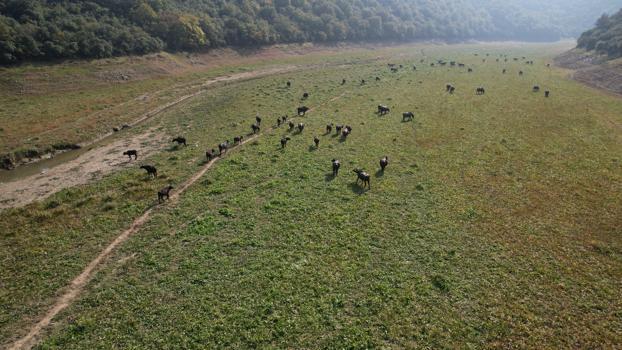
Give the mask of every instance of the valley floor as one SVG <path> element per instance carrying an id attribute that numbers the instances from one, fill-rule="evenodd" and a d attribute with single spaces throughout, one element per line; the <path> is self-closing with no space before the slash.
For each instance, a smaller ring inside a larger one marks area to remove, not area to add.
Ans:
<path id="1" fill-rule="evenodd" d="M 11 121 L 3 132 L 21 130 L 2 145 L 5 151 L 32 146 L 23 140 L 86 142 L 107 133 L 108 125 L 130 123 L 160 105 L 191 96 L 94 146 L 108 168 L 36 202 L 0 212 L 0 345 L 47 349 L 122 348 L 617 348 L 622 346 L 622 298 L 618 297 L 622 282 L 622 161 L 622 100 L 567 79 L 567 71 L 546 66 L 566 45 L 493 44 L 427 45 L 349 49 L 270 57 L 244 63 L 234 62 L 125 85 L 102 83 L 97 92 L 112 103 L 99 118 L 85 113 L 82 102 L 67 99 L 72 115 L 61 116 L 62 103 L 42 91 L 39 106 L 24 107 L 32 112 L 47 111 L 57 117 L 36 113 L 46 127 L 27 129 L 33 120 Z M 242 134 L 247 140 L 216 161 L 206 162 L 205 151 Z M 84 178 L 67 163 L 51 169 L 42 178 L 50 182 Z M 120 152 L 126 146 L 153 150 L 131 163 Z M 351 125 L 353 132 L 346 139 L 324 128 L 330 123 Z M 146 90 L 161 91 L 154 103 L 127 103 Z M 305 123 L 302 133 L 276 124 L 277 117 L 287 114 L 294 123 Z M 203 86 L 206 81 L 258 71 L 270 73 Z M 156 191 L 170 184 L 174 186 L 172 200 L 158 205 Z M 15 100 L 0 112 L 5 121 L 20 107 L 17 95 L 0 97 Z M 355 167 L 370 173 L 370 190 L 356 183 Z M 156 165 L 159 177 L 151 180 L 138 165 Z M 256 114 L 262 117 L 261 133 L 249 136 Z M 173 146 L 169 141 L 180 134 L 188 140 L 188 146 Z M 337 157 L 342 165 L 337 177 L 331 175 L 331 160 Z M 301 104 L 312 108 L 306 116 L 292 116 Z M 438 64 L 439 59 L 464 63 L 465 68 Z M 381 103 L 392 110 L 383 117 L 374 112 Z M 389 167 L 380 172 L 378 161 L 388 155 Z M 77 159 L 101 163 L 87 151 Z M 414 111 L 414 121 L 401 120 L 405 111 Z M 72 65 L 70 73 L 55 71 L 67 80 L 76 72 Z M 455 94 L 445 92 L 446 83 L 456 86 Z M 1 74 L 27 76 L 27 72 L 8 71 Z M 487 90 L 483 96 L 474 95 L 480 85 Z M 403 65 L 391 73 L 387 64 Z M 280 140 L 291 139 L 283 149 Z"/>

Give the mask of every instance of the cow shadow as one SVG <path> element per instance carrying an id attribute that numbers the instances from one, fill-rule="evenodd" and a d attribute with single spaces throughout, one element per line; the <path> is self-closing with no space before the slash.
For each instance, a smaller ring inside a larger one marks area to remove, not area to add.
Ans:
<path id="1" fill-rule="evenodd" d="M 375 173 L 375 177 L 378 178 L 380 178 L 384 176 L 384 171 L 381 169 L 380 169 Z"/>
<path id="2" fill-rule="evenodd" d="M 311 145 L 308 147 L 308 151 L 310 152 L 314 152 L 318 150 L 318 147 L 313 146 L 315 145 Z"/>
<path id="3" fill-rule="evenodd" d="M 336 177 L 332 172 L 330 172 L 325 174 L 325 182 L 329 182 L 333 181 Z"/>
<path id="4" fill-rule="evenodd" d="M 351 182 L 348 186 L 352 192 L 356 194 L 361 195 L 365 193 L 370 190 L 366 187 L 363 187 L 356 182 Z"/>

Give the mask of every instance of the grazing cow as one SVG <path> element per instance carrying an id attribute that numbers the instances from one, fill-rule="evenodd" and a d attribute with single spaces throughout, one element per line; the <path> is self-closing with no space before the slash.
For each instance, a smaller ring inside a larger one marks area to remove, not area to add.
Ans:
<path id="1" fill-rule="evenodd" d="M 112 128 L 113 132 L 117 132 L 121 130 L 120 129 L 116 127 L 114 127 Z"/>
<path id="2" fill-rule="evenodd" d="M 364 85 L 366 82 L 363 78 L 361 81 L 361 85 Z"/>
<path id="3" fill-rule="evenodd" d="M 380 78 L 378 77 L 375 78 L 376 81 L 380 81 Z"/>
<path id="4" fill-rule="evenodd" d="M 287 120 L 288 116 L 287 115 L 283 115 L 285 116 L 282 116 L 282 121 L 284 124 Z"/>
<path id="5" fill-rule="evenodd" d="M 252 133 L 255 134 L 257 133 L 260 132 L 260 128 L 259 125 L 255 124 L 253 124 L 251 125 Z"/>
<path id="6" fill-rule="evenodd" d="M 211 149 L 211 150 L 206 151 L 206 157 L 208 162 L 215 158 L 217 156 L 216 153 L 215 149 Z"/>
<path id="7" fill-rule="evenodd" d="M 403 121 L 409 121 L 414 119 L 414 113 L 412 112 L 406 112 L 404 113 L 403 114 Z"/>
<path id="8" fill-rule="evenodd" d="M 520 71 L 519 72 L 519 76 L 522 76 L 524 74 L 522 70 Z"/>
<path id="9" fill-rule="evenodd" d="M 127 129 L 131 127 L 130 126 L 126 124 L 123 124 L 121 128 L 121 130 Z"/>
<path id="10" fill-rule="evenodd" d="M 465 67 L 465 64 L 461 63 L 458 63 L 458 67 L 463 68 Z"/>
<path id="11" fill-rule="evenodd" d="M 431 63 L 430 66 L 433 67 L 436 65 L 433 63 Z"/>
<path id="12" fill-rule="evenodd" d="M 278 128 L 281 124 L 281 118 L 279 118 L 281 117 L 277 118 L 277 126 Z"/>
<path id="13" fill-rule="evenodd" d="M 456 67 L 456 62 L 455 61 L 451 61 L 450 64 L 450 66 L 454 67 L 455 65 Z"/>
<path id="14" fill-rule="evenodd" d="M 157 176 L 157 170 L 154 166 L 148 165 L 144 165 L 139 168 L 146 170 L 148 175 L 151 176 L 153 176 L 155 179 Z"/>
<path id="15" fill-rule="evenodd" d="M 346 83 L 346 79 L 342 79 L 342 81 L 341 85 L 345 85 Z"/>
<path id="16" fill-rule="evenodd" d="M 319 148 L 320 139 L 316 136 L 314 138 L 314 143 L 316 148 Z"/>
<path id="17" fill-rule="evenodd" d="M 305 106 L 302 106 L 297 108 L 297 115 L 300 116 L 305 116 L 308 111 L 310 110 L 309 108 Z"/>
<path id="18" fill-rule="evenodd" d="M 226 140 L 226 141 L 220 144 L 219 143 L 218 149 L 219 147 L 219 155 L 221 156 L 227 152 L 229 145 L 229 140 Z"/>
<path id="19" fill-rule="evenodd" d="M 398 69 L 394 67 L 390 69 L 392 70 L 391 71 L 394 73 L 398 72 Z"/>
<path id="20" fill-rule="evenodd" d="M 173 186 L 169 185 L 169 186 L 162 188 L 158 193 L 158 202 L 161 203 L 164 201 L 169 199 L 170 197 L 170 192 L 173 188 Z"/>
<path id="21" fill-rule="evenodd" d="M 236 144 L 240 144 L 242 142 L 243 138 L 243 136 L 237 136 L 239 137 L 234 137 L 234 145 Z"/>
<path id="22" fill-rule="evenodd" d="M 393 67 L 396 65 L 392 63 L 388 63 L 387 66 L 389 67 Z"/>
<path id="23" fill-rule="evenodd" d="M 507 70 L 508 69 L 503 69 L 502 72 L 502 74 L 506 74 Z"/>
<path id="24" fill-rule="evenodd" d="M 470 73 L 474 71 L 473 70 L 472 68 L 468 68 L 468 72 Z"/>
<path id="25" fill-rule="evenodd" d="M 330 134 L 332 132 L 333 124 L 332 122 L 331 124 L 327 124 L 326 127 L 326 134 Z"/>
<path id="26" fill-rule="evenodd" d="M 351 132 L 351 129 L 349 127 L 345 127 L 342 131 L 342 135 L 341 136 L 343 140 L 347 139 L 347 138 Z"/>
<path id="27" fill-rule="evenodd" d="M 550 91 L 546 90 L 548 91 L 545 91 L 545 96 L 547 99 L 550 95 Z"/>
<path id="28" fill-rule="evenodd" d="M 370 189 L 371 189 L 370 182 L 370 175 L 362 170 L 360 169 L 355 169 L 353 170 L 357 175 L 356 185 L 357 183 L 358 185 L 359 179 L 362 183 L 363 188 L 367 187 L 366 186 Z"/>
<path id="29" fill-rule="evenodd" d="M 417 68 L 414 64 L 413 66 L 413 70 L 416 71 L 417 69 Z"/>
<path id="30" fill-rule="evenodd" d="M 538 92 L 540 91 L 540 87 L 536 85 L 536 87 L 535 85 L 532 89 L 533 92 Z"/>
<path id="31" fill-rule="evenodd" d="M 292 121 L 290 121 L 288 125 L 289 127 L 290 132 L 295 126 L 295 123 Z"/>
<path id="32" fill-rule="evenodd" d="M 403 68 L 403 65 L 401 64 L 400 63 L 399 68 Z"/>
<path id="33" fill-rule="evenodd" d="M 550 68 L 551 64 L 550 66 L 550 63 L 547 63 L 546 66 Z"/>
<path id="34" fill-rule="evenodd" d="M 289 81 L 288 80 L 286 84 L 288 88 L 291 87 L 291 82 Z"/>
<path id="35" fill-rule="evenodd" d="M 390 112 L 390 108 L 386 106 L 382 105 L 378 105 L 377 110 L 378 108 L 378 114 L 383 115 L 388 114 Z"/>
<path id="36" fill-rule="evenodd" d="M 500 61 L 498 57 L 496 60 L 496 62 L 499 62 Z"/>
<path id="37" fill-rule="evenodd" d="M 133 155 L 135 160 L 137 159 L 137 150 L 128 150 L 124 152 L 123 151 L 123 155 L 127 155 L 130 161 L 132 158 Z"/>
<path id="38" fill-rule="evenodd" d="M 485 93 L 485 89 L 482 87 L 478 87 L 476 90 L 476 95 L 484 95 Z"/>
<path id="39" fill-rule="evenodd" d="M 388 157 L 386 156 L 384 156 L 380 161 L 380 166 L 383 173 L 386 167 L 389 163 Z"/>
<path id="40" fill-rule="evenodd" d="M 305 92 L 303 94 L 303 99 L 307 99 L 309 97 L 309 93 Z"/>
<path id="41" fill-rule="evenodd" d="M 336 128 L 336 133 L 337 135 L 340 134 L 342 129 L 343 129 L 343 125 L 336 125 L 335 130 Z"/>
<path id="42" fill-rule="evenodd" d="M 333 177 L 336 177 L 338 174 L 340 166 L 340 161 L 336 159 L 332 159 L 332 171 Z"/>
<path id="43" fill-rule="evenodd" d="M 284 137 L 286 138 L 282 138 L 280 141 L 282 149 L 284 149 L 286 146 L 288 141 L 292 139 L 289 137 Z"/>
<path id="44" fill-rule="evenodd" d="M 187 146 L 186 141 L 187 140 L 183 137 L 178 137 L 172 140 L 172 142 L 174 142 L 178 144 L 178 145 L 182 145 Z"/>
<path id="45" fill-rule="evenodd" d="M 262 119 L 261 117 L 257 115 L 255 119 L 256 119 L 256 123 L 259 127 L 261 125 Z"/>
<path id="46" fill-rule="evenodd" d="M 449 91 L 450 94 L 454 94 L 456 88 L 453 86 L 452 85 Z"/>
<path id="47" fill-rule="evenodd" d="M 297 127 L 298 128 L 298 132 L 301 133 L 303 132 L 305 124 L 304 126 L 304 123 L 299 123 Z"/>
<path id="48" fill-rule="evenodd" d="M 450 84 L 446 84 L 446 92 L 449 92 L 451 89 L 452 85 Z"/>

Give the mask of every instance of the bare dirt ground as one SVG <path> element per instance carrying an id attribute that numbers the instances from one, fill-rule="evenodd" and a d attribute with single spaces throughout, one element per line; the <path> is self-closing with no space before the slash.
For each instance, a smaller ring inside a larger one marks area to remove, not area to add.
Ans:
<path id="1" fill-rule="evenodd" d="M 105 175 L 117 170 L 136 165 L 140 160 L 162 149 L 168 144 L 164 134 L 149 130 L 148 132 L 125 139 L 118 140 L 90 150 L 73 160 L 56 166 L 41 174 L 32 176 L 16 181 L 0 184 L 0 209 L 11 207 L 20 207 L 37 200 L 42 200 L 63 189 L 83 184 L 100 179 Z M 140 157 L 138 161 L 129 161 L 122 153 L 128 149 L 137 149 Z"/>

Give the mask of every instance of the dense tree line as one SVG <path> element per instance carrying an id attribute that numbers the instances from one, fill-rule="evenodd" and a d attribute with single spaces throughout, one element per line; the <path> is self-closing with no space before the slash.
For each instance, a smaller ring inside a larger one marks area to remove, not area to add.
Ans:
<path id="1" fill-rule="evenodd" d="M 511 5 L 511 1 L 487 0 L 215 0 L 0 0 L 0 62 L 4 64 L 36 59 L 45 60 L 61 58 L 96 58 L 161 51 L 194 51 L 229 45 L 242 46 L 302 42 L 372 41 L 406 41 L 432 39 L 451 41 L 478 39 L 556 40 L 565 34 L 547 19 L 538 18 Z"/>
<path id="2" fill-rule="evenodd" d="M 611 16 L 604 14 L 597 22 L 595 28 L 592 29 L 582 34 L 578 41 L 578 47 L 591 51 L 596 51 L 597 53 L 607 55 L 612 58 L 617 58 L 622 57 L 622 10 Z"/>

